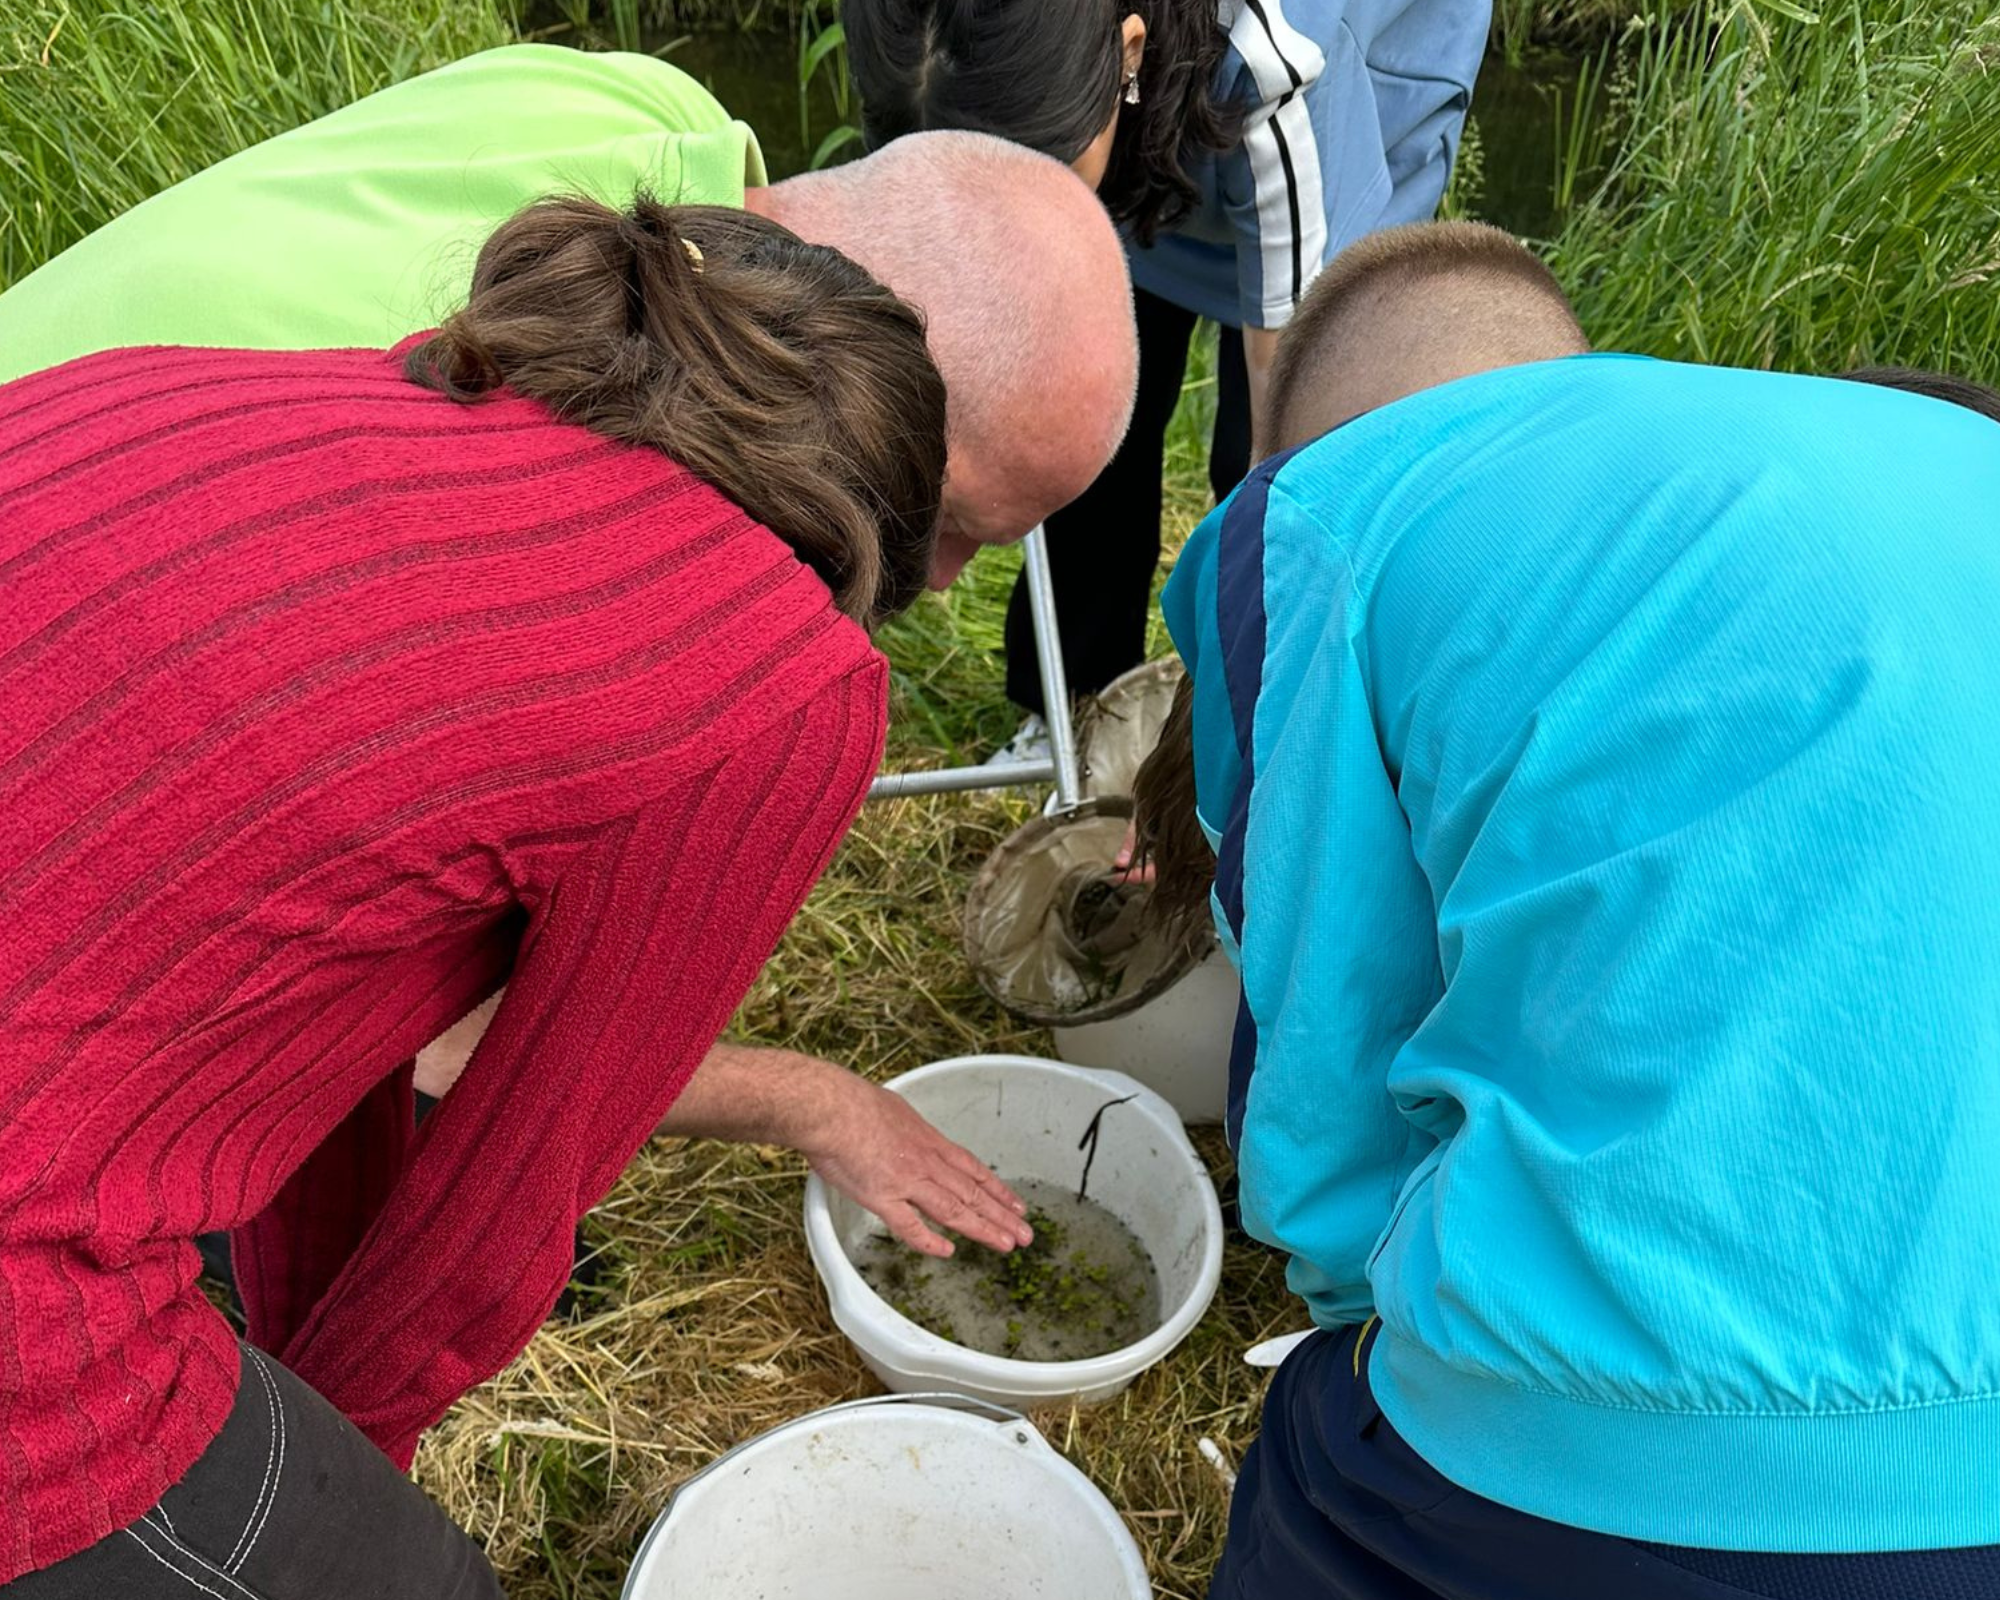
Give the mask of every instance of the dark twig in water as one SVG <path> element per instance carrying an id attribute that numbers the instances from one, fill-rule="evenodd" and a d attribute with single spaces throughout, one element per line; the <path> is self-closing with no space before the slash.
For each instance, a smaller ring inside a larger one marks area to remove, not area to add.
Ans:
<path id="1" fill-rule="evenodd" d="M 1078 1149 L 1087 1151 L 1077 1196 L 1079 1201 L 1087 1199 L 1087 1186 L 1091 1168 L 1096 1152 L 1103 1115 L 1114 1106 L 1125 1104 L 1136 1098 L 1136 1094 L 1107 1102 L 1099 1108 L 1092 1118 L 1079 1142 Z"/>

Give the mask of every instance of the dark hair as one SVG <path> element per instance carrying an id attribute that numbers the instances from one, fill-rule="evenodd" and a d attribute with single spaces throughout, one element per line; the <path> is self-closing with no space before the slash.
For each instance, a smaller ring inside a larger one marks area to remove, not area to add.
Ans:
<path id="1" fill-rule="evenodd" d="M 929 353 L 921 315 L 846 257 L 749 213 L 714 207 L 668 207 L 642 195 L 623 213 L 584 198 L 555 198 L 532 205 L 498 228 L 479 253 L 468 304 L 405 359 L 409 378 L 464 403 L 505 387 L 605 436 L 660 450 L 783 539 L 826 582 L 840 611 L 869 626 L 907 607 L 923 592 L 930 572 L 946 459 L 946 388 Z"/>
<path id="2" fill-rule="evenodd" d="M 842 0 L 851 76 L 862 102 L 864 136 L 872 149 L 908 132 L 953 128 L 996 135 L 1069 163 L 1083 152 L 1118 111 L 1119 125 L 1100 194 L 1111 216 L 1145 243 L 1186 216 L 1200 197 L 1191 169 L 1205 154 L 1228 149 L 1238 137 L 1239 115 L 1216 99 L 1217 77 L 1228 40 L 1218 21 L 1216 0 Z M 1148 30 L 1138 78 L 1139 105 L 1122 107 L 1121 24 L 1136 12 Z"/>
<path id="3" fill-rule="evenodd" d="M 1941 373 L 1905 367 L 1877 366 L 1857 369 L 1841 375 L 1847 380 L 1907 391 L 1958 405 L 2000 423 L 2000 391 L 1975 381 Z"/>
<path id="4" fill-rule="evenodd" d="M 1182 678 L 1155 745 L 1141 765 L 1134 782 L 1136 862 L 1153 870 L 1153 887 L 1147 903 L 1148 924 L 1173 938 L 1185 937 L 1207 912 L 1217 863 L 1197 817 L 1193 741 L 1193 680 Z"/>

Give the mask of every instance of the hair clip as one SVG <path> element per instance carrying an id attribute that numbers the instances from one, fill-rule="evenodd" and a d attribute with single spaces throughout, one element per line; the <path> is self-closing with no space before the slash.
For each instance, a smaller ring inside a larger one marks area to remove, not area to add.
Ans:
<path id="1" fill-rule="evenodd" d="M 679 241 L 697 274 L 703 273 L 705 266 L 705 257 L 698 245 L 684 236 Z"/>

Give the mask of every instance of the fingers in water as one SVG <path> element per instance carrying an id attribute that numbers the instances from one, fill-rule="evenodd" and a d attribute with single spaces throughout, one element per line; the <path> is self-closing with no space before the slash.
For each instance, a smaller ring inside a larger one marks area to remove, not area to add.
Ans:
<path id="1" fill-rule="evenodd" d="M 996 1227 L 1002 1230 L 1008 1241 L 1008 1247 L 1025 1247 L 1033 1242 L 1034 1232 L 1023 1216 L 1016 1214 L 1010 1207 L 992 1213 Z"/>
<path id="2" fill-rule="evenodd" d="M 919 1227 L 906 1235 L 902 1235 L 903 1242 L 921 1253 L 941 1259 L 948 1259 L 956 1254 L 956 1248 L 952 1241 L 926 1228 Z"/>
<path id="3" fill-rule="evenodd" d="M 1023 1239 L 1026 1224 L 983 1193 L 968 1196 L 956 1193 L 947 1186 L 940 1184 L 932 1187 L 927 1196 L 918 1197 L 924 1213 L 940 1225 L 976 1242 L 1003 1254 L 1029 1242 L 1032 1236 Z"/>
<path id="4" fill-rule="evenodd" d="M 993 1219 L 996 1225 L 1004 1229 L 1009 1242 L 993 1248 L 1005 1249 L 1033 1243 L 1033 1229 L 1024 1221 L 1028 1206 L 992 1170 L 966 1152 L 958 1152 L 964 1156 L 964 1163 L 954 1163 L 958 1171 L 973 1182 L 974 1188 L 966 1200 L 979 1214 Z"/>
<path id="5" fill-rule="evenodd" d="M 986 1193 L 999 1201 L 1018 1215 L 1025 1215 L 1028 1209 L 1027 1204 L 998 1175 L 980 1164 L 973 1175 Z"/>
<path id="6" fill-rule="evenodd" d="M 926 1225 L 925 1218 L 914 1205 L 899 1203 L 878 1213 L 899 1241 L 918 1252 L 941 1259 L 948 1259 L 956 1253 L 952 1242 Z"/>

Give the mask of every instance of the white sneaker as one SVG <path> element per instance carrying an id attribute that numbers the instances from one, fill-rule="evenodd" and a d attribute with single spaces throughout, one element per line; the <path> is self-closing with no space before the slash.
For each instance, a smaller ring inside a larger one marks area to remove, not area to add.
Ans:
<path id="1" fill-rule="evenodd" d="M 993 767 L 1049 760 L 1052 754 L 1049 730 L 1044 718 L 1039 714 L 1029 713 L 1024 718 L 1009 741 L 985 761 L 984 766 Z"/>

